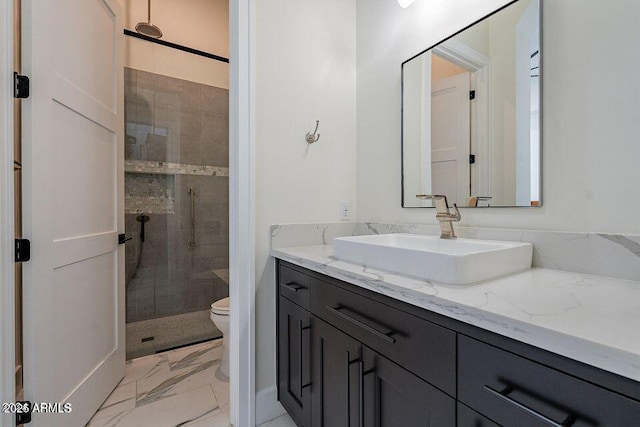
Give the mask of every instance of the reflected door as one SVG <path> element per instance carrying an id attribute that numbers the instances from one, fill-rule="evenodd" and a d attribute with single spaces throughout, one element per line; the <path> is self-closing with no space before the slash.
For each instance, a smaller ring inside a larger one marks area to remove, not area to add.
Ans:
<path id="1" fill-rule="evenodd" d="M 447 195 L 449 201 L 464 205 L 470 194 L 470 169 L 469 165 L 470 143 L 470 74 L 467 72 L 432 82 L 431 99 L 431 166 L 432 194 L 438 194 Z"/>

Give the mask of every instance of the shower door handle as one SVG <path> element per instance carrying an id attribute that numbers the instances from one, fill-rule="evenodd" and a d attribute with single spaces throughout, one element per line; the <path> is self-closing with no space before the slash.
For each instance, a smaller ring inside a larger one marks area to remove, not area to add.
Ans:
<path id="1" fill-rule="evenodd" d="M 190 197 L 190 219 L 191 235 L 191 239 L 189 243 L 189 248 L 195 248 L 195 189 L 192 187 L 188 187 L 188 193 Z"/>
<path id="2" fill-rule="evenodd" d="M 132 237 L 126 237 L 126 234 L 123 233 L 118 235 L 118 244 L 121 245 L 126 243 L 127 241 L 132 240 Z"/>

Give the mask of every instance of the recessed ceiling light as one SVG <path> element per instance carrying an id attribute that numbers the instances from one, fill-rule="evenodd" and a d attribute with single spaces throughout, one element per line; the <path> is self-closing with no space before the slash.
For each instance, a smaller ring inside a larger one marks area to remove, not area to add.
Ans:
<path id="1" fill-rule="evenodd" d="M 412 4 L 415 0 L 397 0 L 399 5 L 403 8 L 406 8 Z"/>

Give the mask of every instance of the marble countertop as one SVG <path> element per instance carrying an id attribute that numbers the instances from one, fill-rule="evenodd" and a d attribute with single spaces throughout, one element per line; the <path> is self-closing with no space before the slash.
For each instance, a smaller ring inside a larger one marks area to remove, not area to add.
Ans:
<path id="1" fill-rule="evenodd" d="M 640 382 L 640 282 L 541 268 L 536 268 L 509 276 L 468 286 L 456 286 L 431 282 L 337 260 L 333 256 L 333 247 L 328 245 L 317 245 L 272 249 L 271 253 L 275 257 L 352 284 L 499 334 L 635 380 Z"/>

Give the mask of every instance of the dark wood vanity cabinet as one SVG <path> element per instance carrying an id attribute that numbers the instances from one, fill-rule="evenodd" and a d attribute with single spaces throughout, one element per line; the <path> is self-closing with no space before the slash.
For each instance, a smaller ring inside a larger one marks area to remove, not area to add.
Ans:
<path id="1" fill-rule="evenodd" d="M 458 352 L 458 373 L 459 377 L 458 400 L 503 425 L 508 425 L 517 418 L 519 427 L 560 425 L 585 426 L 640 426 L 640 402 L 634 400 L 548 367 L 466 336 L 461 335 L 459 339 Z"/>
<path id="2" fill-rule="evenodd" d="M 363 352 L 363 402 L 364 426 L 388 427 L 403 426 L 455 426 L 455 399 L 439 390 L 427 382 L 371 349 L 364 347 Z"/>
<path id="3" fill-rule="evenodd" d="M 313 365 L 312 403 L 311 410 L 312 426 L 343 427 L 374 426 L 384 427 L 407 426 L 455 426 L 455 400 L 423 380 L 367 347 L 360 342 L 318 318 L 314 316 L 312 353 Z"/>
<path id="4" fill-rule="evenodd" d="M 463 404 L 459 402 L 457 404 L 457 425 L 467 427 L 499 427 L 499 425 Z"/>
<path id="5" fill-rule="evenodd" d="M 310 361 L 311 331 L 311 316 L 309 312 L 285 298 L 280 297 L 278 315 L 278 329 L 277 333 L 279 354 L 278 361 L 278 384 L 279 400 L 296 422 L 300 425 L 306 426 L 310 425 L 311 403 L 311 365 Z"/>
<path id="6" fill-rule="evenodd" d="M 319 317 L 407 369 L 426 381 L 454 397 L 456 386 L 456 334 L 452 331 L 425 320 L 371 299 L 365 298 L 358 294 L 312 277 L 311 282 L 312 287 L 311 310 L 314 316 Z"/>
<path id="7" fill-rule="evenodd" d="M 277 262 L 277 370 L 278 398 L 299 427 L 362 427 L 463 426 L 467 427 L 522 426 L 640 426 L 640 384 L 633 381 L 497 335 L 322 275 L 282 261 Z"/>
<path id="8" fill-rule="evenodd" d="M 311 417 L 313 426 L 357 427 L 361 425 L 362 407 L 363 400 L 362 391 L 362 347 L 360 343 L 346 334 L 317 318 L 313 318 L 312 359 L 313 373 Z"/>

